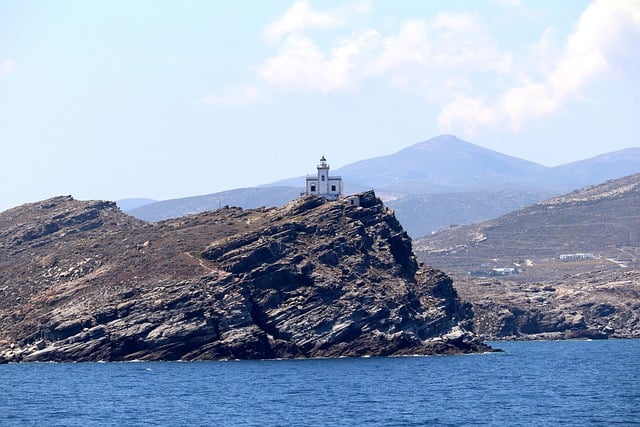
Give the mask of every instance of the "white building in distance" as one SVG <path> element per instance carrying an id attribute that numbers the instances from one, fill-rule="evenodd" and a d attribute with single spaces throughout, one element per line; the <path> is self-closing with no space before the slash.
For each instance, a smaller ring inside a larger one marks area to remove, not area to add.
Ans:
<path id="1" fill-rule="evenodd" d="M 329 171 L 330 167 L 323 154 L 317 166 L 317 176 L 306 176 L 306 195 L 317 195 L 330 200 L 334 200 L 342 197 L 343 193 L 343 187 L 342 178 L 338 176 L 332 177 L 329 176 Z"/>

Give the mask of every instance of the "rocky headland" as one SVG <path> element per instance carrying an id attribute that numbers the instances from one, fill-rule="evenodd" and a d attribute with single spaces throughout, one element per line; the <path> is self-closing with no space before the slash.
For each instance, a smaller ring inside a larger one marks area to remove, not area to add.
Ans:
<path id="1" fill-rule="evenodd" d="M 416 262 L 411 241 L 391 211 L 371 192 L 358 194 L 359 206 L 352 206 L 347 200 L 329 201 L 316 197 L 300 198 L 280 208 L 239 209 L 231 207 L 151 224 L 124 214 L 111 202 L 74 200 L 70 197 L 58 197 L 0 212 L 0 358 L 2 362 L 238 359 L 450 354 L 491 350 L 470 333 L 472 313 L 468 304 L 462 304 L 447 274 Z"/>

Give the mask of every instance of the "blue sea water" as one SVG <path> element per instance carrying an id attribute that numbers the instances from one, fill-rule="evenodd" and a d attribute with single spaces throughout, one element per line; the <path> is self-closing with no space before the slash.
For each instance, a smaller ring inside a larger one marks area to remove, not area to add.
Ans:
<path id="1" fill-rule="evenodd" d="M 0 365 L 0 425 L 67 426 L 111 425 L 216 426 L 445 426 L 640 425 L 640 340 L 611 340 L 605 341 L 508 342 L 492 343 L 505 353 L 458 356 L 267 361 L 35 364 Z"/>

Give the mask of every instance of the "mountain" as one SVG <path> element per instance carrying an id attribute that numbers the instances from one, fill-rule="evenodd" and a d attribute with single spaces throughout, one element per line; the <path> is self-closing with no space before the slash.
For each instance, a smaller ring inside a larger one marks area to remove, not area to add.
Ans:
<path id="1" fill-rule="evenodd" d="M 121 212 L 112 202 L 74 200 L 70 197 L 60 197 L 18 207 L 0 214 L 0 361 L 69 361 L 250 359 L 461 353 L 490 350 L 467 332 L 471 314 L 468 305 L 461 304 L 449 278 L 439 271 L 418 264 L 412 250 L 411 241 L 394 216 L 371 191 L 350 200 L 329 201 L 316 197 L 300 198 L 279 208 L 242 209 L 225 207 L 218 210 L 156 223 L 145 223 Z"/>
<path id="2" fill-rule="evenodd" d="M 526 259 L 536 260 L 556 258 L 561 254 L 583 252 L 599 254 L 613 259 L 630 251 L 634 253 L 640 248 L 640 173 L 626 177 L 608 181 L 602 184 L 588 187 L 538 203 L 495 219 L 474 224 L 452 227 L 430 236 L 426 236 L 415 241 L 417 252 L 432 264 L 453 272 L 464 272 L 470 268 L 479 268 L 481 264 L 494 260 L 510 265 L 515 261 Z"/>
<path id="3" fill-rule="evenodd" d="M 151 204 L 157 202 L 156 200 L 145 198 L 130 198 L 126 199 L 122 199 L 116 201 L 117 206 L 124 211 L 132 210 L 140 207 L 146 205 Z"/>
<path id="4" fill-rule="evenodd" d="M 131 209 L 122 209 L 127 213 L 143 220 L 155 222 L 216 209 L 226 206 L 233 206 L 252 209 L 264 206 L 270 207 L 283 205 L 299 196 L 303 188 L 277 186 L 275 187 L 267 187 L 245 188 L 232 190 L 206 195 L 160 201 L 148 204 Z"/>
<path id="5" fill-rule="evenodd" d="M 551 193 L 517 190 L 505 190 L 501 191 L 484 191 L 426 194 L 413 196 L 408 196 L 394 200 L 387 200 L 385 204 L 395 210 L 399 220 L 412 236 L 425 236 L 444 228 L 457 224 L 467 224 L 482 220 L 494 218 L 508 212 L 524 207 L 551 196 Z"/>
<path id="6" fill-rule="evenodd" d="M 584 336 L 640 337 L 640 179 L 640 173 L 582 189 L 538 203 L 495 219 L 474 224 L 451 227 L 438 233 L 415 240 L 414 247 L 419 260 L 452 274 L 462 298 L 473 304 L 475 332 L 486 338 L 537 336 L 544 334 L 549 338 Z"/>
<path id="7" fill-rule="evenodd" d="M 426 193 L 481 190 L 492 190 L 509 187 L 509 183 L 516 182 L 545 170 L 544 166 L 509 156 L 468 143 L 450 135 L 442 135 L 424 142 L 418 143 L 391 155 L 360 161 L 344 167 L 336 171 L 348 181 L 365 183 L 379 191 L 388 190 L 422 194 Z"/>
<path id="8" fill-rule="evenodd" d="M 468 143 L 450 135 L 443 135 L 418 143 L 391 155 L 360 161 L 336 170 L 331 174 L 343 176 L 346 194 L 373 189 L 386 204 L 395 209 L 409 234 L 414 238 L 429 234 L 453 224 L 467 224 L 495 217 L 559 194 L 631 173 L 640 172 L 640 149 L 628 149 L 558 167 L 550 168 L 509 156 Z M 255 188 L 240 189 L 202 196 L 158 202 L 126 211 L 140 219 L 156 221 L 217 208 L 222 205 L 232 205 L 248 208 L 263 206 L 279 206 L 297 197 L 304 188 L 304 176 L 285 180 Z"/>
<path id="9" fill-rule="evenodd" d="M 496 152 L 464 141 L 452 135 L 442 135 L 413 145 L 390 155 L 359 161 L 335 170 L 334 173 L 343 177 L 347 190 L 355 192 L 373 188 L 381 194 L 389 193 L 390 197 L 410 195 L 477 191 L 493 191 L 503 188 L 528 188 L 530 176 L 544 172 L 547 168 L 541 165 Z M 279 181 L 270 185 L 293 186 L 304 184 L 304 176 Z M 514 182 L 520 185 L 514 186 Z"/>
<path id="10" fill-rule="evenodd" d="M 622 177 L 640 172 L 640 148 L 630 148 L 604 154 L 588 159 L 550 168 L 544 171 L 538 179 L 547 183 L 549 188 L 552 189 L 555 182 L 559 191 L 564 192 Z"/>

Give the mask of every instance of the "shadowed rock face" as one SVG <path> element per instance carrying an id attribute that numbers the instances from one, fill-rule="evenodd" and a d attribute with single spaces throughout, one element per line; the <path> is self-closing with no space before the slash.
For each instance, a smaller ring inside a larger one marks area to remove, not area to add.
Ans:
<path id="1" fill-rule="evenodd" d="M 330 202 L 314 197 L 298 199 L 281 208 L 247 210 L 228 208 L 153 224 L 144 223 L 120 212 L 111 202 L 78 202 L 69 197 L 61 197 L 0 212 L 0 361 L 171 360 L 276 358 L 458 353 L 488 350 L 468 333 L 471 313 L 468 306 L 461 304 L 448 276 L 441 272 L 418 264 L 412 252 L 411 241 L 391 212 L 370 192 L 360 194 L 360 207 L 342 201 Z"/>

